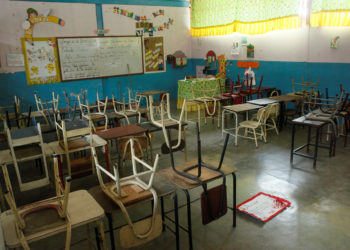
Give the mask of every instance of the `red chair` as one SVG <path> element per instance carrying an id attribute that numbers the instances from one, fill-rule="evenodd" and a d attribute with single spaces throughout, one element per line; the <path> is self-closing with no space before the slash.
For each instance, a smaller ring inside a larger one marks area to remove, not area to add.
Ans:
<path id="1" fill-rule="evenodd" d="M 263 79 L 263 75 L 262 74 L 258 88 L 252 88 L 251 86 L 250 91 L 250 98 L 253 99 L 252 96 L 256 94 L 257 95 L 257 99 L 261 98 L 260 97 L 260 94 L 262 94 L 261 87 Z"/>

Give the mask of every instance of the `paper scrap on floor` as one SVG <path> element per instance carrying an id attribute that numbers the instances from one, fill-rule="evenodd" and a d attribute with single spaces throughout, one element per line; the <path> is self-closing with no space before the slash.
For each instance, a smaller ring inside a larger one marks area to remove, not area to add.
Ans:
<path id="1" fill-rule="evenodd" d="M 247 200 L 237 206 L 237 210 L 248 214 L 264 222 L 268 221 L 281 212 L 292 203 L 288 202 L 290 201 L 265 193 L 261 192 Z"/>

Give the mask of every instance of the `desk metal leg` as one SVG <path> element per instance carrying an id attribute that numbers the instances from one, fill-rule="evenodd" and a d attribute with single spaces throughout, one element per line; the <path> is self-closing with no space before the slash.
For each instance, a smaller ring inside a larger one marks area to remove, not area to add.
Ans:
<path id="1" fill-rule="evenodd" d="M 161 209 L 162 223 L 163 221 L 162 226 L 162 232 L 164 232 L 166 228 L 164 224 L 165 219 L 164 206 L 164 202 L 163 197 L 160 197 L 161 203 Z"/>
<path id="2" fill-rule="evenodd" d="M 174 203 L 175 219 L 175 227 L 176 243 L 176 249 L 178 250 L 180 249 L 179 240 L 179 229 L 178 212 L 178 200 L 176 192 L 173 199 L 174 199 Z"/>
<path id="3" fill-rule="evenodd" d="M 307 152 L 309 152 L 309 148 L 311 137 L 311 126 L 308 126 L 308 130 L 307 145 Z M 318 131 L 316 136 L 318 137 Z"/>
<path id="4" fill-rule="evenodd" d="M 320 129 L 321 128 L 317 127 L 316 138 L 315 148 L 314 157 L 313 168 L 317 168 L 316 167 L 317 154 L 319 141 Z"/>
<path id="5" fill-rule="evenodd" d="M 96 241 L 97 249 L 100 250 L 101 250 L 99 237 L 97 228 L 96 227 L 94 228 Z"/>
<path id="6" fill-rule="evenodd" d="M 107 218 L 108 222 L 109 231 L 110 237 L 111 246 L 112 250 L 115 250 L 115 242 L 113 230 L 113 226 L 112 215 L 111 213 L 106 213 Z"/>
<path id="7" fill-rule="evenodd" d="M 293 164 L 294 146 L 294 140 L 296 127 L 295 126 L 297 125 L 293 124 L 292 127 L 292 136 L 291 147 L 290 160 L 290 164 Z"/>
<path id="8" fill-rule="evenodd" d="M 189 249 L 193 249 L 192 237 L 192 233 L 191 216 L 191 205 L 190 196 L 188 190 L 184 189 L 182 190 L 185 192 L 187 201 L 187 211 L 188 225 L 188 229 L 189 245 Z"/>
<path id="9" fill-rule="evenodd" d="M 187 160 L 187 148 L 186 133 L 186 128 L 184 125 L 183 129 L 184 139 L 184 158 L 186 162 Z"/>
<path id="10" fill-rule="evenodd" d="M 236 227 L 236 177 L 235 173 L 232 173 L 233 181 L 233 227 Z"/>

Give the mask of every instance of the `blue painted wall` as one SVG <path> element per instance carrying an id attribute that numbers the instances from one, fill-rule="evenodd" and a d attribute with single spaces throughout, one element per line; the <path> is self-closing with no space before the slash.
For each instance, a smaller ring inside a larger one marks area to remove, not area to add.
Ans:
<path id="1" fill-rule="evenodd" d="M 88 89 L 87 96 L 90 103 L 96 101 L 96 93 L 99 92 L 101 98 L 106 95 L 111 98 L 112 92 L 118 99 L 119 95 L 119 84 L 120 86 L 120 96 L 125 95 L 128 99 L 128 89 L 130 85 L 130 77 L 134 91 L 143 91 L 153 89 L 162 90 L 166 90 L 170 92 L 172 98 L 177 98 L 177 81 L 185 78 L 186 75 L 193 74 L 192 62 L 189 59 L 188 66 L 175 68 L 169 64 L 166 65 L 166 72 L 162 73 L 155 73 L 149 74 L 128 76 L 99 79 L 64 82 L 59 83 L 27 86 L 25 72 L 21 72 L 5 74 L 0 74 L 0 91 L 1 95 L 0 102 L 0 106 L 6 106 L 13 102 L 13 96 L 16 95 L 20 97 L 24 108 L 30 104 L 34 105 L 35 101 L 33 93 L 37 91 L 38 95 L 44 100 L 48 100 L 52 99 L 52 91 L 60 94 L 60 107 L 65 105 L 63 94 L 63 90 L 74 93 L 79 93 L 83 89 Z"/>

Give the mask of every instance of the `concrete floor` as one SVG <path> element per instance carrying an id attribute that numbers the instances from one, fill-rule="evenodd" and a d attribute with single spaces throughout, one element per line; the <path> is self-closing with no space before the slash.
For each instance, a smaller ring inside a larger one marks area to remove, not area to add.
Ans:
<path id="1" fill-rule="evenodd" d="M 336 157 L 328 158 L 328 150 L 320 149 L 316 169 L 312 169 L 312 160 L 295 156 L 293 167 L 289 163 L 291 138 L 291 125 L 287 125 L 278 137 L 274 131 L 268 131 L 267 144 L 259 140 L 259 147 L 255 148 L 254 141 L 240 138 L 236 147 L 232 137 L 229 142 L 225 159 L 225 163 L 234 165 L 238 169 L 237 176 L 237 204 L 241 203 L 259 192 L 264 192 L 284 198 L 291 202 L 291 206 L 265 224 L 245 214 L 237 213 L 237 228 L 232 228 L 232 211 L 228 210 L 225 216 L 207 225 L 203 226 L 201 222 L 201 210 L 199 201 L 192 203 L 193 245 L 195 249 L 304 249 L 349 249 L 350 243 L 350 186 L 349 182 L 350 174 L 349 152 L 350 146 L 343 148 L 343 138 L 338 138 Z M 212 156 L 219 158 L 222 148 L 223 140 L 220 129 L 210 123 L 206 125 L 202 124 L 201 134 L 203 155 Z M 175 249 L 175 236 L 168 231 L 153 241 L 134 249 Z M 52 186 L 45 189 L 35 190 L 17 194 L 17 203 L 26 203 L 53 194 Z M 65 234 L 61 234 L 30 245 L 34 249 L 59 249 L 64 247 Z M 187 129 L 188 158 L 197 157 L 195 124 L 190 124 Z M 71 249 L 86 249 L 88 245 L 86 241 L 82 241 L 86 236 L 85 228 L 73 230 Z M 73 182 L 72 189 L 88 188 L 98 184 L 96 176 L 90 176 Z M 302 144 L 306 139 L 306 129 L 299 128 L 296 135 L 296 145 Z M 163 141 L 162 132 L 155 134 L 154 145 L 154 152 L 160 152 L 160 146 Z M 187 235 L 184 231 L 180 230 L 180 249 L 188 249 L 188 242 Z M 232 208 L 232 177 L 227 177 L 228 205 Z M 170 160 L 169 155 L 162 155 L 159 164 L 160 169 L 170 166 Z M 186 225 L 186 207 L 179 209 L 179 217 L 181 225 Z M 117 213 L 114 217 L 114 224 L 119 225 L 124 223 L 121 214 Z M 193 199 L 198 198 L 203 189 L 198 188 L 190 192 Z M 185 204 L 185 194 L 178 189 L 179 205 Z M 183 162 L 183 152 L 176 152 L 176 162 Z M 144 208 L 140 208 L 132 214 L 137 217 L 144 212 Z M 171 208 L 173 201 L 169 198 L 165 200 L 167 208 Z M 106 234 L 107 245 L 110 249 L 108 233 Z M 120 249 L 118 239 L 116 247 Z M 114 234 L 118 238 L 118 230 Z M 212 186 L 221 182 L 215 182 Z M 107 224 L 105 219 L 105 230 Z"/>

